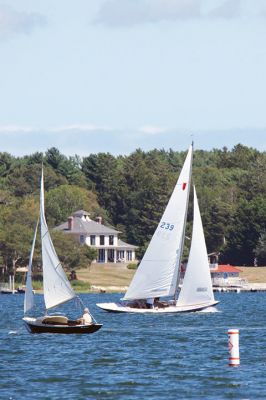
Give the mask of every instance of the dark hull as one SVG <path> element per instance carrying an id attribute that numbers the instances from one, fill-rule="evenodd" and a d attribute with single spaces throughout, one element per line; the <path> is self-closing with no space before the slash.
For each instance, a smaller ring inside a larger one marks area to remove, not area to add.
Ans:
<path id="1" fill-rule="evenodd" d="M 14 294 L 18 292 L 16 291 L 13 292 L 12 290 L 6 289 L 7 290 L 3 289 L 0 291 L 0 294 Z"/>
<path id="2" fill-rule="evenodd" d="M 102 328 L 102 324 L 96 324 L 76 326 L 49 325 L 41 324 L 37 324 L 31 323 L 24 321 L 29 332 L 32 333 L 47 333 L 68 334 L 90 334 L 95 332 Z"/>

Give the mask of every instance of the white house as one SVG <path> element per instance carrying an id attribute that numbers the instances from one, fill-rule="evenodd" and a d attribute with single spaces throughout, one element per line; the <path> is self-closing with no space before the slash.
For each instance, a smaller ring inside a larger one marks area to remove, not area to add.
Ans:
<path id="1" fill-rule="evenodd" d="M 73 235 L 78 240 L 80 244 L 85 244 L 98 250 L 98 256 L 96 261 L 104 263 L 111 262 L 115 263 L 120 262 L 130 262 L 135 260 L 135 252 L 138 247 L 124 242 L 118 238 L 119 231 L 102 224 L 102 217 L 97 217 L 96 221 L 91 220 L 89 216 L 90 214 L 83 210 L 79 210 L 69 217 L 67 222 L 63 223 L 54 229 L 63 231 L 64 233 Z"/>

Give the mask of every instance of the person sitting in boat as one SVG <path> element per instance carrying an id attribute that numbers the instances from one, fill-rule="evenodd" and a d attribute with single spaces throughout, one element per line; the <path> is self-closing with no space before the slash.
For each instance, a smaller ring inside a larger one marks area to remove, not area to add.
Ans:
<path id="1" fill-rule="evenodd" d="M 135 300 L 130 302 L 126 305 L 131 308 L 146 309 L 146 301 L 142 299 L 138 299 L 140 300 Z"/>
<path id="2" fill-rule="evenodd" d="M 86 306 L 86 308 L 84 308 L 83 315 L 78 321 L 82 324 L 85 325 L 89 325 L 93 323 L 92 318 L 89 312 L 89 310 Z"/>
<path id="3" fill-rule="evenodd" d="M 160 298 L 161 297 L 157 297 L 155 298 L 154 299 L 154 307 L 157 308 L 161 307 Z"/>
<path id="4" fill-rule="evenodd" d="M 154 306 L 156 309 L 160 308 L 164 308 L 169 307 L 169 303 L 166 301 L 160 301 L 160 297 L 156 297 L 155 299 L 154 297 Z"/>
<path id="5" fill-rule="evenodd" d="M 154 307 L 154 298 L 149 298 L 147 299 L 146 300 L 146 307 L 149 309 L 153 309 Z"/>

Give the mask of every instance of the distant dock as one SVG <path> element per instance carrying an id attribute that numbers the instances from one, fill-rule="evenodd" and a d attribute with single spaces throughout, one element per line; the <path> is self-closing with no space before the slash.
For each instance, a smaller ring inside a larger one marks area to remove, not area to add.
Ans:
<path id="1" fill-rule="evenodd" d="M 243 292 L 266 292 L 266 283 L 248 283 L 248 284 L 241 286 L 225 286 L 213 287 L 213 291 L 216 292 L 222 292 L 220 293 L 227 292 L 234 292 L 238 293 Z"/>

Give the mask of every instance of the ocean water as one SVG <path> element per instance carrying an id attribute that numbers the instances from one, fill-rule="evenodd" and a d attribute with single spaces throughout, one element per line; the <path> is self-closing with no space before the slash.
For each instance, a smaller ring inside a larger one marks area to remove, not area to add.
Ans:
<path id="1" fill-rule="evenodd" d="M 215 296 L 221 302 L 217 307 L 218 312 L 202 313 L 151 315 L 118 314 L 106 313 L 95 306 L 96 302 L 119 300 L 121 296 L 117 294 L 80 295 L 84 302 L 89 305 L 98 322 L 103 323 L 102 329 L 95 334 L 87 335 L 60 335 L 50 334 L 34 335 L 27 332 L 21 319 L 23 315 L 23 295 L 0 295 L 0 399 L 112 399 L 116 400 L 157 399 L 266 399 L 266 293 L 220 293 Z M 240 328 L 240 350 L 241 366 L 236 368 L 228 366 L 228 339 L 227 332 L 228 328 Z M 42 301 L 42 296 L 37 294 L 38 301 Z"/>

